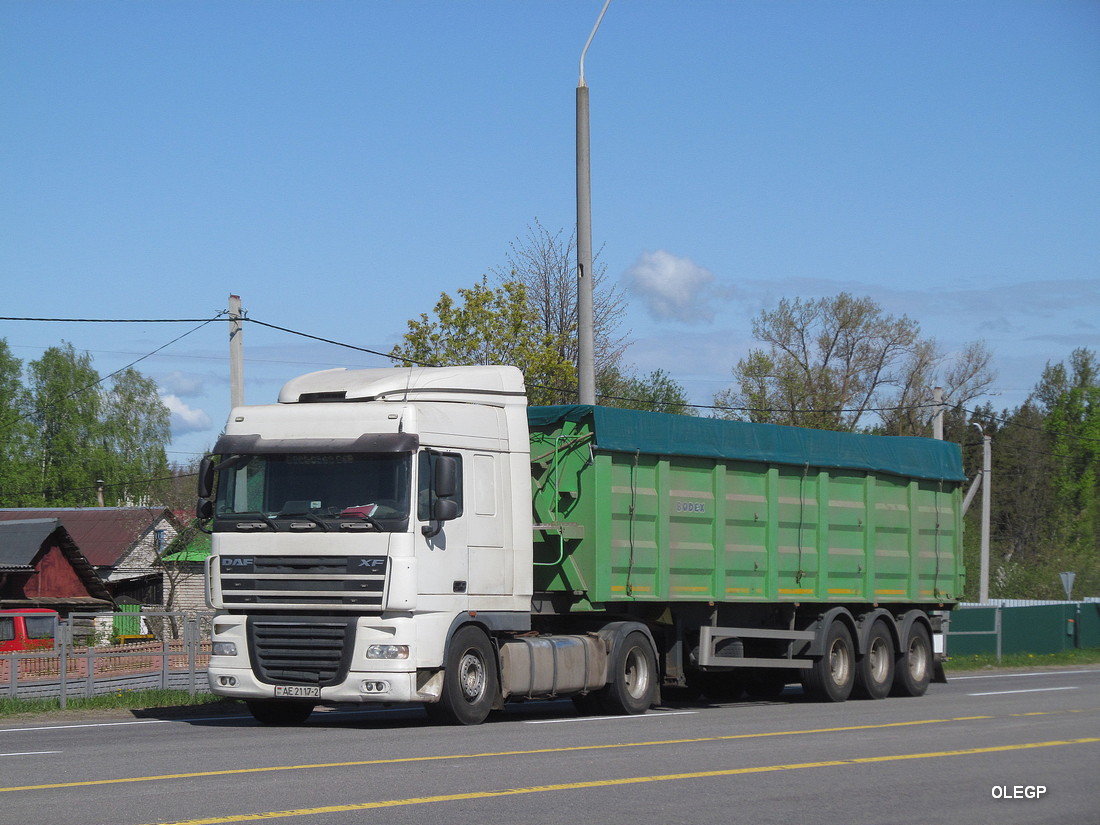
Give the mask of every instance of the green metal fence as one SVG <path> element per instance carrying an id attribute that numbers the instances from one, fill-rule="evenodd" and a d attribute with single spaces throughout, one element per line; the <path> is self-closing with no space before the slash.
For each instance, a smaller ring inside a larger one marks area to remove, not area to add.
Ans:
<path id="1" fill-rule="evenodd" d="M 1022 653 L 1049 654 L 1080 648 L 1100 647 L 1100 602 L 1069 602 L 1055 604 L 962 606 L 952 612 L 948 634 L 948 653 L 954 656 L 979 655 L 1002 655 Z"/>

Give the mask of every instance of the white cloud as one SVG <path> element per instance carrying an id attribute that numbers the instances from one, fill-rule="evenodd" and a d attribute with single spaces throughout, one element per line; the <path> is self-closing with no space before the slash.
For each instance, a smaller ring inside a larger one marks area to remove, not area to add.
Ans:
<path id="1" fill-rule="evenodd" d="M 157 376 L 158 383 L 163 390 L 177 397 L 195 397 L 203 394 L 205 387 L 205 377 L 191 373 L 186 373 L 178 370 L 168 374 L 164 374 Z"/>
<path id="2" fill-rule="evenodd" d="M 642 253 L 625 274 L 628 288 L 643 299 L 650 314 L 656 319 L 681 321 L 688 323 L 713 321 L 715 314 L 711 305 L 727 298 L 724 290 L 718 287 L 714 274 L 686 257 L 678 257 L 664 250 Z"/>
<path id="3" fill-rule="evenodd" d="M 174 437 L 191 432 L 197 432 L 209 429 L 212 425 L 211 417 L 203 410 L 191 408 L 176 395 L 168 394 L 160 397 L 171 413 L 171 424 Z"/>

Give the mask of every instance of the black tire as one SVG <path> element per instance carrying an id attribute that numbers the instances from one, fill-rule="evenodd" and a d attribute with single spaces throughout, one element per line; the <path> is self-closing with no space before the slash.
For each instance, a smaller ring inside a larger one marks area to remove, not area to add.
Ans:
<path id="1" fill-rule="evenodd" d="M 745 691 L 751 699 L 765 700 L 776 699 L 784 692 L 788 679 L 788 672 L 781 669 L 774 668 L 770 669 L 756 669 L 750 670 L 745 680 Z"/>
<path id="2" fill-rule="evenodd" d="M 439 703 L 425 705 L 428 715 L 437 721 L 454 725 L 476 725 L 484 721 L 493 707 L 499 692 L 495 654 L 489 639 L 481 629 L 474 626 L 465 626 L 456 632 L 451 640 L 445 664 L 443 685 Z"/>
<path id="3" fill-rule="evenodd" d="M 313 703 L 289 700 L 246 700 L 246 704 L 251 715 L 259 722 L 265 725 L 280 726 L 290 726 L 302 724 L 308 719 L 314 708 Z"/>
<path id="4" fill-rule="evenodd" d="M 870 699 L 883 699 L 891 692 L 894 682 L 896 653 L 889 629 L 881 619 L 873 624 L 867 639 L 866 652 L 857 660 L 855 694 L 861 698 Z"/>
<path id="5" fill-rule="evenodd" d="M 899 696 L 920 697 L 927 691 L 933 673 L 934 665 L 930 634 L 926 626 L 920 622 L 914 622 L 910 627 L 896 661 L 892 695 Z"/>
<path id="6" fill-rule="evenodd" d="M 847 627 L 842 621 L 834 620 L 827 630 L 823 655 L 814 662 L 813 666 L 803 672 L 802 681 L 804 689 L 808 696 L 819 701 L 842 702 L 848 699 L 851 694 L 855 680 L 855 662 L 854 649 L 851 635 Z"/>
<path id="7" fill-rule="evenodd" d="M 611 715 L 635 715 L 645 713 L 656 700 L 658 681 L 656 658 L 651 643 L 645 634 L 639 631 L 632 631 L 623 639 L 614 652 L 609 671 L 610 683 L 596 693 L 604 713 Z"/>

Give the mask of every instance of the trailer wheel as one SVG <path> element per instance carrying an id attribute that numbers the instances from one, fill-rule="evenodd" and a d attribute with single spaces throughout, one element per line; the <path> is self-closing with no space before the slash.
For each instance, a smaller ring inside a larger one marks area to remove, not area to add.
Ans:
<path id="1" fill-rule="evenodd" d="M 851 695 L 855 679 L 855 666 L 854 649 L 850 632 L 845 624 L 835 619 L 828 628 L 823 655 L 815 661 L 812 667 L 804 671 L 802 679 L 804 688 L 807 694 L 820 701 L 843 702 Z"/>
<path id="2" fill-rule="evenodd" d="M 491 710 L 498 691 L 495 658 L 490 641 L 482 630 L 473 626 L 466 626 L 457 631 L 452 638 L 446 659 L 442 691 L 439 703 L 424 705 L 428 713 L 435 721 L 456 725 L 475 725 L 483 722 Z"/>
<path id="3" fill-rule="evenodd" d="M 654 702 L 657 685 L 657 673 L 656 658 L 648 638 L 641 631 L 633 631 L 627 635 L 617 647 L 610 665 L 611 682 L 598 692 L 599 700 L 605 713 L 617 715 L 635 715 L 645 713 Z"/>
<path id="4" fill-rule="evenodd" d="M 862 698 L 881 699 L 889 695 L 893 685 L 895 672 L 895 652 L 890 632 L 883 621 L 876 621 L 873 625 L 867 640 L 867 648 L 865 653 L 859 660 L 857 666 L 855 691 Z"/>
<path id="5" fill-rule="evenodd" d="M 247 707 L 252 716 L 259 722 L 265 725 L 297 725 L 307 721 L 315 706 L 308 702 L 277 700 L 246 700 Z"/>
<path id="6" fill-rule="evenodd" d="M 896 664 L 892 694 L 898 696 L 918 697 L 924 695 L 930 683 L 933 667 L 933 660 L 930 636 L 927 628 L 922 622 L 914 622 L 910 627 Z"/>

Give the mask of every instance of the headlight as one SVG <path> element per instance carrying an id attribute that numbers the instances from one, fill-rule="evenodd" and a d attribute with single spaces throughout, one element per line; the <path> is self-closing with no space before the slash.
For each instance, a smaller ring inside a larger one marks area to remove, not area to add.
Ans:
<path id="1" fill-rule="evenodd" d="M 409 656 L 409 647 L 405 645 L 376 644 L 378 645 L 371 645 L 367 648 L 366 655 L 367 659 L 407 659 Z"/>
<path id="2" fill-rule="evenodd" d="M 219 656 L 237 656 L 237 649 L 235 643 L 231 642 L 213 642 L 212 647 L 212 655 Z"/>

